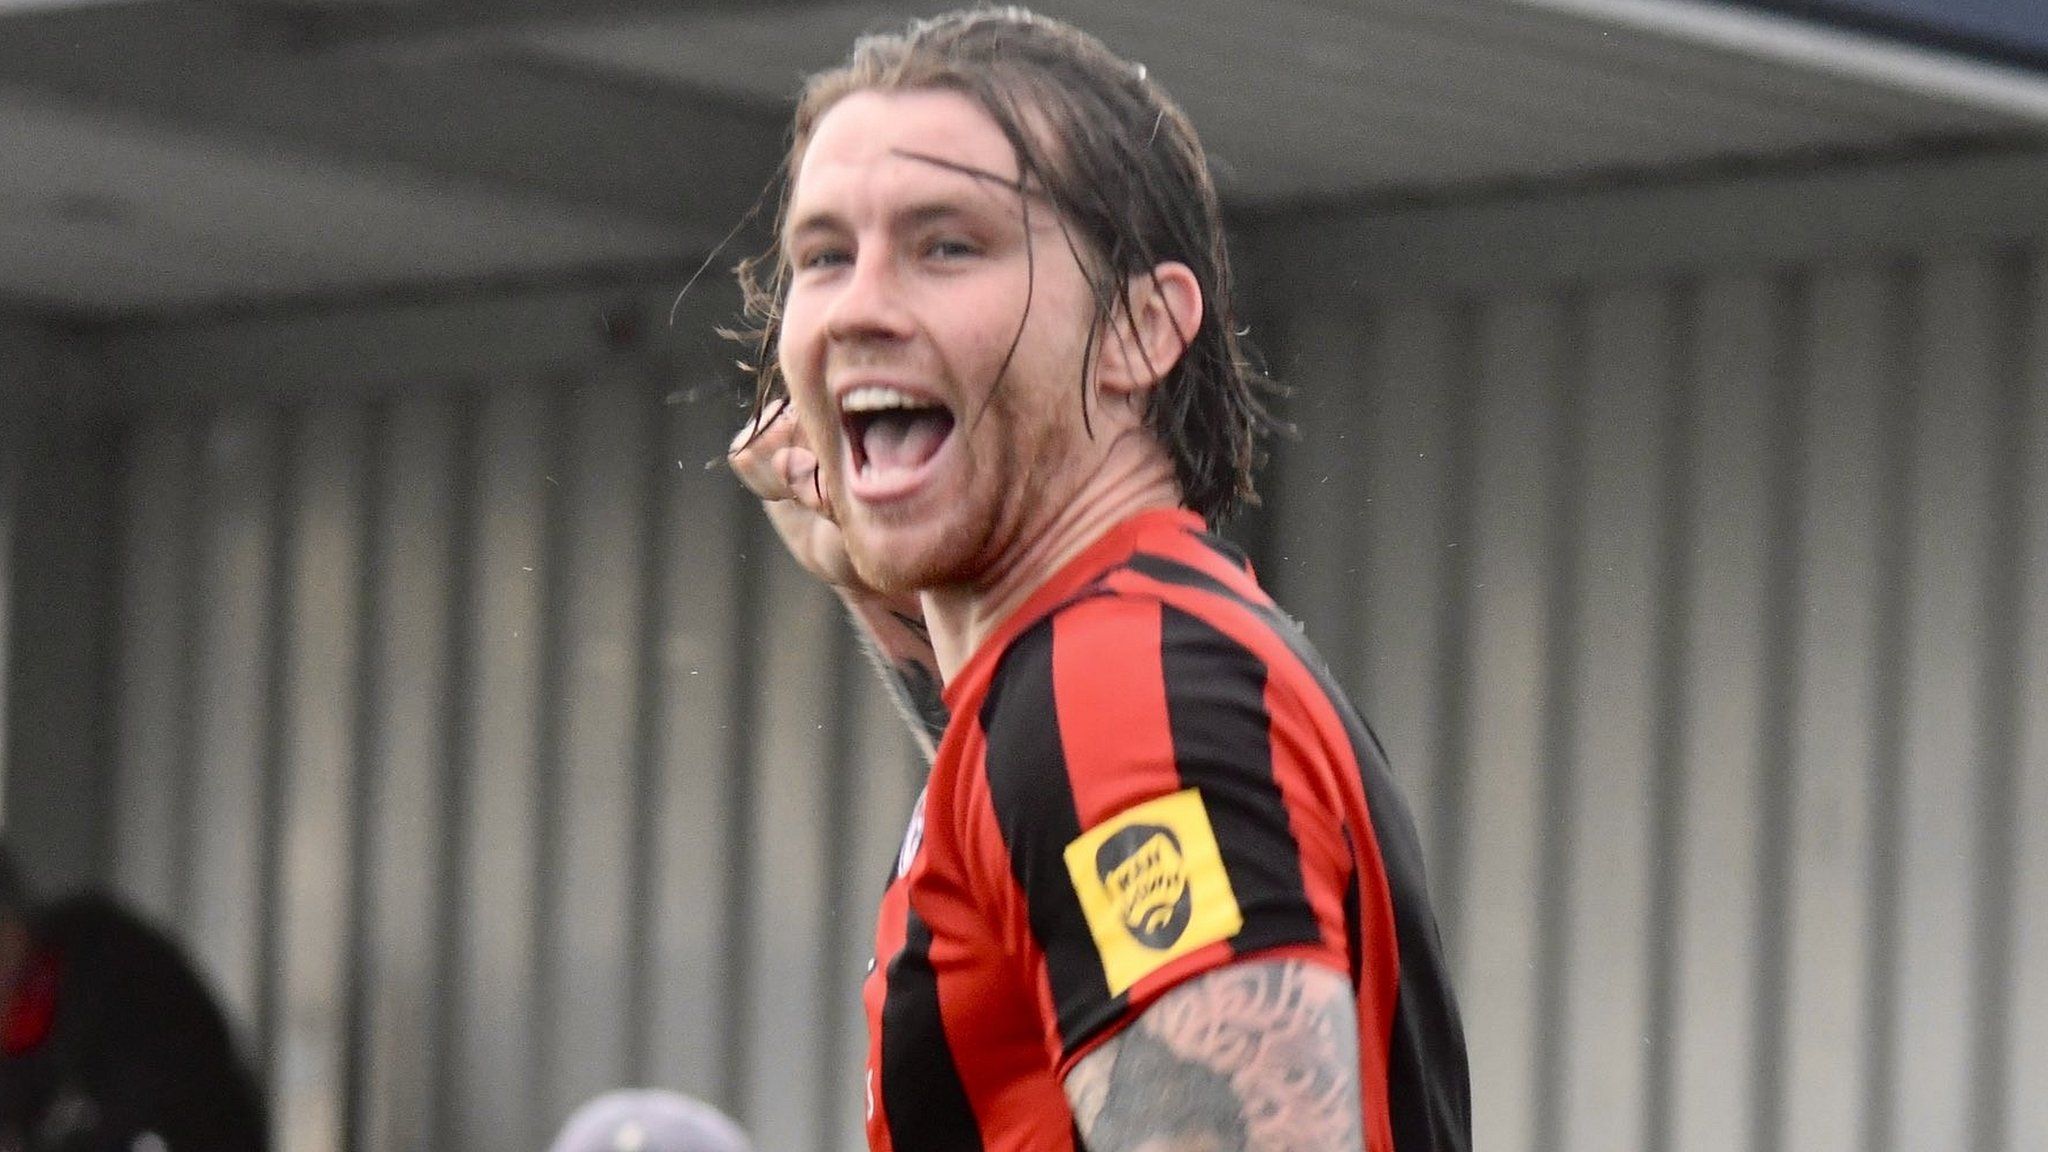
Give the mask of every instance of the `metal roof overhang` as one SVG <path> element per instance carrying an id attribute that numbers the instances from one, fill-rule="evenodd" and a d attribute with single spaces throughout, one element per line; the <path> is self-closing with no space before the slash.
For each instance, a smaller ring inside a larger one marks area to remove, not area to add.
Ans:
<path id="1" fill-rule="evenodd" d="M 405 286 L 691 268 L 731 229 L 773 174 L 788 99 L 802 75 L 841 56 L 853 37 L 951 4 L 602 0 L 248 0 L 233 6 L 165 1 L 63 8 L 51 0 L 0 0 L 0 274 L 0 300 L 67 315 L 177 314 L 282 299 L 329 299 Z M 1210 147 L 1225 194 L 1237 209 L 1266 215 L 1362 200 L 1428 202 L 1506 188 L 1680 180 L 1759 166 L 1800 168 L 1945 150 L 2016 151 L 2048 147 L 2048 75 L 2016 61 L 1750 6 L 1667 0 L 1043 0 L 1040 9 L 1076 21 L 1150 69 L 1187 107 Z M 1909 4 L 1920 0 L 1839 0 L 1838 6 Z"/>
<path id="2" fill-rule="evenodd" d="M 1797 17 L 1853 31 L 1860 31 L 1959 55 L 1975 57 L 2039 71 L 2048 71 L 2048 7 L 2035 0 L 1726 0 L 1732 4 Z"/>

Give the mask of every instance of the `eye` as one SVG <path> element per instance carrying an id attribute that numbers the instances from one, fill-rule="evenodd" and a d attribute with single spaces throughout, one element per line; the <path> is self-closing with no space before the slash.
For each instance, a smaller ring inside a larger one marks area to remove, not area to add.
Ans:
<path id="1" fill-rule="evenodd" d="M 952 237 L 934 239 L 927 246 L 927 255 L 944 260 L 960 259 L 979 255 L 981 251 L 979 246 L 963 238 Z"/>
<path id="2" fill-rule="evenodd" d="M 800 251 L 793 264 L 800 270 L 812 270 L 844 266 L 852 262 L 852 254 L 849 249 L 836 246 L 821 246 Z"/>

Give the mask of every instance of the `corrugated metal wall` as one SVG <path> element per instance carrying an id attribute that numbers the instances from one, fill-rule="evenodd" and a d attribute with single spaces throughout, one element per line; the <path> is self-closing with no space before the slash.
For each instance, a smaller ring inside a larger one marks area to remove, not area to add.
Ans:
<path id="1" fill-rule="evenodd" d="M 839 1148 L 855 1128 L 865 919 L 913 796 L 915 760 L 828 599 L 783 560 L 772 533 L 715 460 L 738 413 L 720 401 L 676 402 L 675 383 L 647 371 L 600 372 L 361 403 L 230 408 L 143 420 L 129 462 L 118 828 L 120 886 L 187 932 L 270 1063 L 286 1149 L 538 1149 L 576 1101 L 631 1082 L 676 1086 L 722 1102 L 748 1118 L 767 1148 Z"/>
<path id="2" fill-rule="evenodd" d="M 1747 1149 L 2030 1148 L 2048 1145 L 2042 1054 L 2048 1051 L 2048 675 L 2048 554 L 2048 368 L 2043 264 L 2030 250 L 1507 292 L 1376 299 L 1296 317 L 1285 341 L 1305 441 L 1288 466 L 1274 576 L 1378 723 L 1414 790 L 1469 1013 L 1480 1145 L 1492 1149 Z"/>
<path id="3" fill-rule="evenodd" d="M 1892 245 L 1862 251 L 1630 274 L 1513 277 L 1452 289 L 1381 274 L 1264 296 L 1265 337 L 1305 435 L 1275 461 L 1266 572 L 1382 729 L 1415 799 L 1466 1004 L 1484 1149 L 2026 1149 L 2048 1142 L 2048 857 L 2048 591 L 2048 282 L 2048 260 L 2024 244 Z M 672 1084 L 733 1106 L 771 1150 L 855 1146 L 858 981 L 874 899 L 915 785 L 910 755 L 826 598 L 804 582 L 730 480 L 701 466 L 726 440 L 730 409 L 672 399 L 672 375 L 617 364 L 387 399 L 207 406 L 140 420 L 127 458 L 117 842 L 121 886 L 187 930 L 270 1061 L 287 1149 L 534 1148 L 580 1096 L 625 1081 Z"/>

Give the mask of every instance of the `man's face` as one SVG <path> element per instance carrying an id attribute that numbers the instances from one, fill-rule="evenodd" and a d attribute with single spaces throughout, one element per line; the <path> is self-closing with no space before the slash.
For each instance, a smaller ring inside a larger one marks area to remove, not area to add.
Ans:
<path id="1" fill-rule="evenodd" d="M 795 174 L 784 244 L 792 269 L 778 353 L 802 427 L 820 459 L 820 484 L 842 528 L 856 571 L 871 585 L 893 591 L 982 584 L 1018 556 L 1087 475 L 1091 444 L 1082 426 L 1080 380 L 1095 308 L 1084 273 L 1049 204 L 1031 191 L 1018 194 L 1018 157 L 996 123 L 972 99 L 946 90 L 848 95 L 819 121 Z"/>

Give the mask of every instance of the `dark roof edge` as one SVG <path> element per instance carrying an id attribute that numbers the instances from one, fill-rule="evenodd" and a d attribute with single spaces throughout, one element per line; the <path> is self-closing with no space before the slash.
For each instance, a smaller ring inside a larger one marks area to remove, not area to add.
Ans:
<path id="1" fill-rule="evenodd" d="M 1992 63 L 2048 74 L 2048 20 L 2044 20 L 2042 44 L 2004 40 L 1991 32 L 1968 29 L 1949 23 L 1873 11 L 1842 0 L 1717 0 L 1727 6 L 1796 18 L 1839 30 L 1860 33 L 1952 55 L 1966 56 Z"/>

